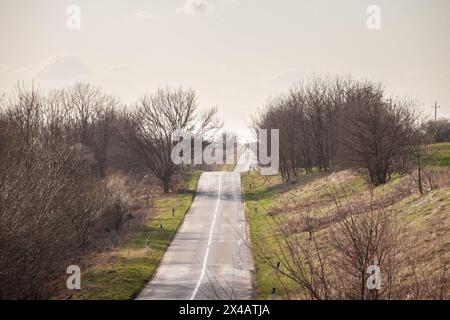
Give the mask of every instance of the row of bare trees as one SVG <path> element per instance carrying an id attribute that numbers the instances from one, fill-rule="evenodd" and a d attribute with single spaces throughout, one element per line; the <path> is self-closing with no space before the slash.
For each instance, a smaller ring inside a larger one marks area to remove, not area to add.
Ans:
<path id="1" fill-rule="evenodd" d="M 97 249 L 106 237 L 119 232 L 136 203 L 138 187 L 144 175 L 160 181 L 163 191 L 168 192 L 183 168 L 173 165 L 170 155 L 173 142 L 172 135 L 175 129 L 204 131 L 213 128 L 216 122 L 214 109 L 203 115 L 198 112 L 194 90 L 173 89 L 167 88 L 143 97 L 134 108 L 127 108 L 117 99 L 88 84 L 77 84 L 72 87 L 44 93 L 36 87 L 17 86 L 15 91 L 1 99 L 0 114 L 0 299 L 25 298 L 45 298 L 52 294 L 52 280 L 65 274 L 65 269 L 86 250 Z"/>
<path id="2" fill-rule="evenodd" d="M 367 81 L 355 81 L 348 77 L 320 77 L 316 76 L 300 83 L 287 94 L 272 100 L 260 111 L 254 122 L 255 128 L 280 129 L 280 169 L 283 179 L 287 181 L 294 179 L 303 171 L 310 172 L 315 168 L 322 170 L 332 170 L 349 167 L 362 171 L 371 184 L 378 185 L 386 183 L 394 171 L 405 169 L 400 165 L 410 158 L 411 147 L 419 143 L 421 134 L 418 116 L 411 107 L 412 102 L 387 98 L 382 87 L 378 84 Z"/>
<path id="3" fill-rule="evenodd" d="M 450 120 L 446 119 L 440 119 L 438 120 L 431 120 L 426 123 L 424 127 L 427 134 L 431 139 L 432 143 L 437 143 L 450 142 Z"/>

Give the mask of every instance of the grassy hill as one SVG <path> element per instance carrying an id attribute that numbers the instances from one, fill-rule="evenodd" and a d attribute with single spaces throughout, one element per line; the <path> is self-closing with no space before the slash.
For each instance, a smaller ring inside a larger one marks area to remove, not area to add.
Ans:
<path id="1" fill-rule="evenodd" d="M 251 239 L 256 253 L 256 273 L 257 297 L 261 299 L 270 298 L 274 286 L 284 297 L 301 298 L 302 294 L 295 282 L 283 276 L 266 262 L 280 256 L 282 248 L 279 244 L 281 235 L 280 227 L 290 236 L 296 234 L 306 247 L 311 246 L 311 238 L 302 226 L 302 218 L 306 216 L 315 221 L 314 235 L 320 250 L 326 257 L 335 254 L 327 238 L 337 222 L 336 217 L 338 203 L 358 207 L 362 214 L 368 211 L 371 204 L 378 209 L 388 211 L 392 214 L 397 229 L 399 253 L 399 277 L 405 281 L 417 277 L 415 284 L 420 283 L 423 289 L 418 289 L 417 297 L 427 298 L 431 294 L 425 290 L 434 291 L 431 275 L 448 279 L 449 273 L 445 263 L 450 262 L 450 171 L 444 166 L 450 158 L 450 144 L 431 145 L 427 160 L 428 165 L 440 166 L 436 179 L 438 186 L 436 190 L 428 190 L 422 197 L 418 192 L 415 183 L 409 176 L 394 176 L 389 183 L 371 190 L 361 177 L 350 171 L 343 171 L 335 173 L 316 173 L 301 176 L 296 184 L 284 184 L 279 176 L 263 177 L 254 172 L 243 175 L 243 183 L 247 212 L 250 224 Z M 443 284 L 449 298 L 448 282 Z M 413 294 L 408 298 L 414 298 Z"/>
<path id="2" fill-rule="evenodd" d="M 439 166 L 443 167 L 450 166 L 450 143 L 440 143 L 438 144 L 434 144 L 429 146 L 427 151 L 428 151 L 425 157 L 425 163 L 429 165 L 435 166 Z"/>

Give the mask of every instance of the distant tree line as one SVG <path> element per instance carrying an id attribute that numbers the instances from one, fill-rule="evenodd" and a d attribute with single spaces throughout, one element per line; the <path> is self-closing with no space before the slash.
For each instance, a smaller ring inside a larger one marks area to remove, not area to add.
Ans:
<path id="1" fill-rule="evenodd" d="M 430 138 L 433 143 L 439 143 L 450 142 L 450 120 L 446 119 L 440 119 L 435 121 L 433 120 L 426 122 L 425 126 L 425 130 L 427 134 Z"/>
<path id="2" fill-rule="evenodd" d="M 394 172 L 398 171 L 402 172 L 409 168 L 408 162 L 413 161 L 413 151 L 418 144 L 424 143 L 424 130 L 419 116 L 414 110 L 414 102 L 387 97 L 381 85 L 368 81 L 356 81 L 349 77 L 331 76 L 321 77 L 315 76 L 304 81 L 295 86 L 286 94 L 268 101 L 265 107 L 260 110 L 254 121 L 254 128 L 280 129 L 280 170 L 282 178 L 286 181 L 294 180 L 302 172 L 310 173 L 314 170 L 335 170 L 343 168 L 353 168 L 360 171 L 372 185 L 378 185 L 386 183 Z"/>
<path id="3" fill-rule="evenodd" d="M 167 88 L 142 97 L 136 105 L 128 107 L 114 97 L 91 85 L 79 83 L 69 88 L 51 91 L 45 94 L 35 86 L 27 87 L 19 84 L 12 94 L 2 96 L 0 100 L 0 299 L 17 299 L 48 298 L 52 292 L 54 275 L 64 275 L 66 267 L 74 262 L 86 250 L 99 247 L 108 233 L 118 233 L 136 204 L 138 184 L 156 180 L 165 193 L 176 188 L 176 182 L 191 168 L 176 166 L 171 162 L 170 153 L 174 142 L 173 135 L 176 130 L 209 131 L 217 124 L 215 108 L 203 113 L 199 112 L 194 91 L 180 88 Z"/>

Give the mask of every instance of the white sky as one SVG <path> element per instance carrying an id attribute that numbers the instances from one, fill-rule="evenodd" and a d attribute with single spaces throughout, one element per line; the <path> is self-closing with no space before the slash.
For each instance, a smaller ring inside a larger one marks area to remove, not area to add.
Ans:
<path id="1" fill-rule="evenodd" d="M 193 0 L 0 0 L 0 92 L 7 92 L 20 80 L 30 81 L 34 78 L 43 89 L 65 86 L 80 80 L 95 84 L 129 102 L 135 101 L 140 95 L 166 85 L 184 85 L 196 89 L 202 107 L 217 106 L 228 130 L 244 129 L 249 121 L 250 115 L 270 97 L 286 90 L 297 81 L 314 73 L 344 73 L 384 82 L 391 93 L 401 96 L 408 95 L 421 101 L 424 114 L 433 115 L 432 105 L 436 99 L 441 106 L 440 115 L 450 117 L 450 1 L 444 0 Z M 382 28 L 378 31 L 366 29 L 367 7 L 373 4 L 382 9 Z M 81 31 L 70 31 L 66 26 L 68 5 L 78 5 L 81 9 Z"/>

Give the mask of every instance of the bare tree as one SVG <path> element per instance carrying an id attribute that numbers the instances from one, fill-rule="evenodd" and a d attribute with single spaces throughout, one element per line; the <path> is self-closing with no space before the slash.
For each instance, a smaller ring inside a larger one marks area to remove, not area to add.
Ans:
<path id="1" fill-rule="evenodd" d="M 437 143 L 448 142 L 450 141 L 450 121 L 447 119 L 441 119 L 436 121 L 432 120 L 428 121 L 425 125 L 425 131 L 433 143 Z"/>
<path id="2" fill-rule="evenodd" d="M 173 178 L 181 170 L 181 166 L 174 164 L 171 158 L 171 152 L 177 138 L 177 133 L 184 132 L 196 135 L 205 134 L 220 126 L 216 118 L 217 109 L 211 109 L 204 113 L 199 113 L 196 96 L 193 90 L 167 88 L 160 89 L 154 94 L 143 96 L 135 106 L 135 110 L 121 116 L 121 129 L 120 133 L 123 140 L 138 157 L 143 164 L 159 179 L 166 194 L 173 186 Z"/>
<path id="3" fill-rule="evenodd" d="M 134 184 L 133 180 L 126 176 L 117 173 L 113 173 L 108 176 L 105 181 L 107 206 L 108 214 L 114 229 L 118 232 L 134 204 L 136 197 L 136 187 Z"/>
<path id="4" fill-rule="evenodd" d="M 350 167 L 358 169 L 367 177 L 369 182 L 375 185 L 386 183 L 394 169 L 394 162 L 411 151 L 410 145 L 417 145 L 418 117 L 411 108 L 413 104 L 407 101 L 395 101 L 386 98 L 382 86 L 369 82 L 354 81 L 347 77 L 313 77 L 291 89 L 289 95 L 270 100 L 260 112 L 254 123 L 255 128 L 280 129 L 280 171 L 285 181 L 295 178 L 303 168 L 308 174 L 314 168 L 321 170 L 334 170 L 340 167 Z"/>
<path id="5" fill-rule="evenodd" d="M 416 126 L 417 117 L 407 103 L 397 102 L 384 98 L 382 89 L 371 84 L 362 84 L 354 87 L 348 94 L 346 112 L 347 124 L 343 140 L 344 147 L 343 152 L 346 164 L 364 170 L 369 182 L 376 186 L 387 182 L 392 172 L 394 159 L 403 154 L 411 142 Z"/>
<path id="6" fill-rule="evenodd" d="M 78 83 L 72 87 L 67 89 L 57 90 L 51 93 L 53 103 L 55 104 L 55 108 L 64 110 L 65 136 L 69 144 L 80 143 L 91 151 L 95 159 L 94 169 L 98 178 L 104 178 L 107 165 L 108 152 L 114 135 L 116 124 L 116 112 L 120 102 L 114 97 L 102 92 L 100 88 L 94 87 L 88 84 Z"/>
<path id="7" fill-rule="evenodd" d="M 61 134 L 63 127 L 60 113 L 50 107 L 46 98 L 34 86 L 30 89 L 19 86 L 8 102 L 0 117 L 5 125 L 5 138 L 0 164 L 0 256 L 0 298 L 35 298 L 46 297 L 51 290 L 51 280 L 55 273 L 60 271 L 73 254 L 84 246 L 82 239 L 87 239 L 93 221 L 101 212 L 101 199 L 93 199 L 91 191 L 95 182 L 89 175 L 89 168 L 93 160 L 86 148 L 80 145 L 67 145 Z"/>
<path id="8" fill-rule="evenodd" d="M 362 212 L 349 203 L 342 205 L 337 202 L 339 221 L 330 228 L 329 243 L 334 249 L 334 253 L 330 257 L 335 275 L 334 288 L 338 298 L 366 300 L 364 299 L 377 299 L 381 297 L 388 298 L 392 297 L 392 291 L 396 274 L 398 268 L 396 260 L 398 250 L 396 236 L 396 228 L 391 213 L 385 210 L 376 210 L 371 204 L 369 212 Z M 369 290 L 367 286 L 368 276 L 367 271 L 369 266 L 377 266 L 382 274 L 382 282 L 381 289 Z"/>
<path id="9" fill-rule="evenodd" d="M 397 282 L 398 263 L 397 259 L 399 248 L 398 241 L 396 237 L 397 227 L 391 213 L 382 209 L 376 210 L 372 202 L 367 212 L 365 206 L 360 207 L 349 202 L 340 202 L 336 200 L 336 212 L 333 218 L 323 222 L 322 228 L 326 228 L 326 233 L 321 232 L 321 237 L 317 236 L 319 229 L 312 217 L 306 216 L 302 219 L 303 227 L 296 231 L 290 228 L 292 221 L 285 223 L 281 223 L 279 218 L 273 217 L 272 223 L 268 222 L 273 228 L 268 236 L 273 243 L 273 247 L 268 251 L 258 244 L 269 240 L 263 239 L 253 244 L 253 254 L 271 269 L 272 281 L 279 288 L 278 292 L 282 298 L 286 299 L 296 298 L 317 300 L 338 299 L 354 299 L 358 300 L 373 299 L 390 299 L 395 298 L 394 293 Z M 380 290 L 372 290 L 367 287 L 367 281 L 370 275 L 367 273 L 368 267 L 374 265 L 381 269 L 382 281 Z"/>

